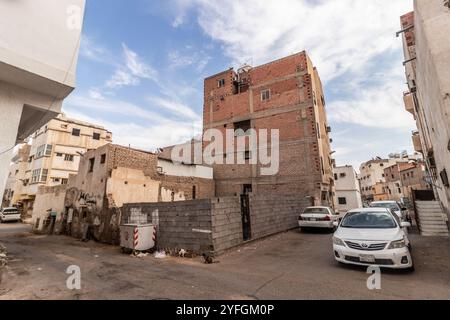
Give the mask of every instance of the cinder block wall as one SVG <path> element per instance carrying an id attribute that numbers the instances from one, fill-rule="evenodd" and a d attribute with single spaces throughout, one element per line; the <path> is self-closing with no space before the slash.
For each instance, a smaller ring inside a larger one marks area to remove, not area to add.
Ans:
<path id="1" fill-rule="evenodd" d="M 225 197 L 212 199 L 165 203 L 128 204 L 123 207 L 122 223 L 128 223 L 132 211 L 140 213 L 148 222 L 158 224 L 157 248 L 178 252 L 181 248 L 199 254 L 206 252 L 213 252 L 220 255 L 227 250 L 240 245 L 244 243 L 243 234 L 240 197 Z M 311 204 L 312 199 L 293 196 L 257 195 L 250 195 L 250 203 L 252 238 L 254 240 L 296 228 L 298 224 L 297 219 L 302 210 Z"/>
<path id="2" fill-rule="evenodd" d="M 257 239 L 292 229 L 298 227 L 298 216 L 303 210 L 305 208 L 311 205 L 313 200 L 310 198 L 301 198 L 294 196 L 259 195 L 250 195 L 250 206 L 252 235 L 252 239 Z"/>
<path id="3" fill-rule="evenodd" d="M 239 245 L 243 243 L 243 237 L 242 220 L 240 198 L 238 197 L 227 197 L 225 198 L 220 198 L 212 199 L 211 207 L 212 227 L 213 234 L 212 235 L 214 250 L 216 253 L 220 253 L 228 249 Z"/>
<path id="4" fill-rule="evenodd" d="M 161 203 L 126 204 L 123 209 L 122 223 L 128 223 L 131 212 L 136 210 L 146 217 L 148 222 L 156 224 L 158 232 L 157 237 L 157 247 L 175 252 L 183 249 L 198 253 L 214 251 L 212 239 L 211 204 L 211 200 L 193 200 L 179 202 Z"/>

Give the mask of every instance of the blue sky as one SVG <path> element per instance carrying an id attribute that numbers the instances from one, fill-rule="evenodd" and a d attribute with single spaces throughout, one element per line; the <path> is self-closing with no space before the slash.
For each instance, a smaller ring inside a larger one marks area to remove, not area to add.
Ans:
<path id="1" fill-rule="evenodd" d="M 413 118 L 403 109 L 402 92 L 406 90 L 402 64 L 401 40 L 394 36 L 400 28 L 399 15 L 412 10 L 412 0 L 376 0 L 372 1 L 352 0 L 252 0 L 230 1 L 182 0 L 87 0 L 82 42 L 77 73 L 77 88 L 64 103 L 63 111 L 69 116 L 101 124 L 112 131 L 115 143 L 150 150 L 184 141 L 201 132 L 203 95 L 203 80 L 206 76 L 246 63 L 258 65 L 306 49 L 319 70 L 325 87 L 329 121 L 332 127 L 333 148 L 339 165 L 350 164 L 356 166 L 370 158 L 404 150 L 412 151 L 411 132 L 414 128 Z"/>

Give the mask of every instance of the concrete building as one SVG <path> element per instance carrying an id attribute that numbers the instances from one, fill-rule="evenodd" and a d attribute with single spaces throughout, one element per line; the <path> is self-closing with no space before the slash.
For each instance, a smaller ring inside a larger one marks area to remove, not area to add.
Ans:
<path id="1" fill-rule="evenodd" d="M 78 238 L 90 236 L 99 241 L 107 243 L 117 243 L 118 239 L 121 209 L 125 203 L 136 203 L 172 202 L 197 199 L 207 199 L 214 196 L 214 186 L 212 168 L 196 165 L 178 165 L 167 159 L 159 158 L 158 154 L 132 149 L 112 144 L 108 144 L 95 150 L 88 151 L 81 159 L 78 170 L 78 174 L 70 177 L 63 197 L 53 197 L 48 194 L 61 192 L 61 188 L 49 189 L 41 188 L 39 193 L 48 198 L 45 202 L 45 206 L 41 206 L 33 211 L 33 224 L 35 230 L 42 231 L 53 224 L 59 229 Z M 56 217 L 49 216 L 49 211 L 55 211 L 56 207 Z M 48 222 L 53 218 L 55 222 Z"/>
<path id="2" fill-rule="evenodd" d="M 334 174 L 335 186 L 335 201 L 336 211 L 340 213 L 344 213 L 352 209 L 358 208 L 362 208 L 362 201 L 360 189 L 356 171 L 354 170 L 353 166 L 338 166 L 333 169 Z"/>
<path id="3" fill-rule="evenodd" d="M 250 128 L 258 134 L 266 130 L 279 129 L 279 169 L 276 174 L 265 175 L 261 172 L 266 166 L 256 159 L 264 148 L 259 145 L 257 150 L 250 150 L 248 139 L 245 147 L 232 146 L 228 149 L 225 145 L 222 150 L 216 150 L 215 157 L 224 159 L 225 164 L 214 164 L 214 176 L 217 196 L 233 196 L 245 193 L 262 194 L 297 195 L 301 197 L 311 196 L 316 204 L 332 205 L 334 185 L 330 141 L 329 134 L 331 130 L 327 121 L 324 95 L 320 78 L 317 70 L 305 52 L 301 52 L 257 67 L 245 66 L 236 71 L 230 69 L 206 78 L 204 85 L 204 133 L 211 129 L 217 129 L 225 136 L 228 129 L 241 131 L 234 133 L 237 137 L 248 134 Z M 244 164 L 235 164 L 238 157 L 244 159 Z M 208 149 L 210 142 L 204 142 L 204 150 Z M 270 149 L 272 145 L 270 139 L 266 149 Z"/>
<path id="4" fill-rule="evenodd" d="M 450 53 L 450 9 L 445 1 L 439 0 L 414 0 L 414 11 L 401 17 L 402 37 L 404 47 L 405 63 L 405 70 L 408 86 L 408 91 L 404 93 L 406 110 L 414 116 L 418 131 L 413 132 L 413 143 L 416 150 L 422 153 L 426 161 L 427 174 L 433 182 L 435 193 L 448 215 L 450 207 L 450 184 L 447 173 L 450 169 Z"/>
<path id="5" fill-rule="evenodd" d="M 0 130 L 0 195 L 4 195 L 4 190 L 14 146 L 22 142 L 37 129 L 56 116 L 60 111 L 63 100 L 71 93 L 75 86 L 77 61 L 80 42 L 85 0 L 41 0 L 39 1 L 0 1 L 0 113 L 8 116 L 8 121 L 3 121 Z"/>
<path id="6" fill-rule="evenodd" d="M 28 144 L 22 144 L 16 151 L 11 161 L 10 172 L 7 181 L 4 194 L 3 199 L 2 207 L 9 207 L 18 202 L 18 197 L 24 193 L 24 189 L 25 187 L 24 182 L 26 178 L 26 172 L 28 167 L 28 163 L 30 152 L 31 146 Z"/>
<path id="7" fill-rule="evenodd" d="M 14 190 L 14 197 L 13 204 L 22 206 L 24 213 L 30 217 L 33 210 L 33 205 L 40 186 L 44 186 L 48 187 L 68 184 L 69 175 L 77 174 L 81 156 L 88 151 L 112 142 L 112 134 L 103 127 L 88 123 L 68 118 L 60 114 L 35 132 L 31 137 L 32 141 L 27 162 L 27 166 L 23 178 L 16 185 L 18 188 Z"/>
<path id="8" fill-rule="evenodd" d="M 386 159 L 376 158 L 364 163 L 360 167 L 360 173 L 359 177 L 362 199 L 365 204 L 370 202 L 375 201 L 387 200 L 388 196 L 383 189 L 383 185 L 386 181 L 385 178 L 384 169 L 394 164 L 395 163 L 393 159 Z"/>

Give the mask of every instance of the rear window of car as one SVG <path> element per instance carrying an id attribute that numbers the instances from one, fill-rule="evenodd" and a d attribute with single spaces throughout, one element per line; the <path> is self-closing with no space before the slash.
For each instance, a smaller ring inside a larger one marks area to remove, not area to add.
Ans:
<path id="1" fill-rule="evenodd" d="M 2 212 L 7 215 L 10 214 L 18 214 L 18 211 L 15 209 L 6 209 Z"/>
<path id="2" fill-rule="evenodd" d="M 329 213 L 328 209 L 324 208 L 306 208 L 303 213 L 306 214 L 329 214 Z"/>
<path id="3" fill-rule="evenodd" d="M 346 215 L 341 223 L 341 227 L 345 228 L 366 229 L 392 229 L 397 227 L 397 223 L 395 221 L 393 216 L 387 212 L 351 212 Z"/>
<path id="4" fill-rule="evenodd" d="M 394 203 L 372 203 L 370 206 L 370 207 L 375 208 L 388 208 L 396 211 L 400 210 L 398 204 Z"/>

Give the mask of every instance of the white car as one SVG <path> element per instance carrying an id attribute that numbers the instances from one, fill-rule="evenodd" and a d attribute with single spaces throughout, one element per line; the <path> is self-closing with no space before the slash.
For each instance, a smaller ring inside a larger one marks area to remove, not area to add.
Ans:
<path id="1" fill-rule="evenodd" d="M 307 207 L 299 217 L 298 223 L 300 228 L 315 228 L 334 229 L 335 227 L 334 222 L 338 222 L 340 218 L 339 214 L 335 213 L 331 208 L 318 206 L 316 207 Z"/>
<path id="2" fill-rule="evenodd" d="M 3 222 L 15 221 L 19 221 L 21 220 L 21 216 L 17 208 L 13 207 L 9 207 L 11 208 L 5 208 L 0 211 L 0 221 Z"/>
<path id="3" fill-rule="evenodd" d="M 370 205 L 371 208 L 386 208 L 390 209 L 395 212 L 395 213 L 400 219 L 404 221 L 408 220 L 407 211 L 407 209 L 401 206 L 398 202 L 394 201 L 375 201 L 377 202 L 372 202 Z"/>
<path id="4" fill-rule="evenodd" d="M 410 242 L 404 228 L 410 227 L 410 222 L 401 222 L 400 219 L 387 208 L 362 208 L 349 211 L 342 220 L 333 236 L 333 247 L 335 258 L 338 262 L 346 264 L 363 265 L 363 266 L 374 265 L 387 268 L 400 269 L 408 269 L 413 270 L 413 262 L 410 250 Z"/>

